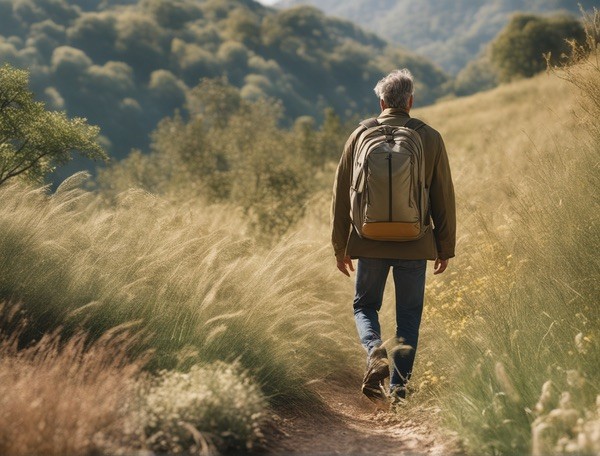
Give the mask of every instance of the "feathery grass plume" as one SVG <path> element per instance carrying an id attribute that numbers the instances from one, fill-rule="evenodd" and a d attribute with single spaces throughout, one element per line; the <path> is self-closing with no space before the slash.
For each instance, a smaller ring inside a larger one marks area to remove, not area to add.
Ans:
<path id="1" fill-rule="evenodd" d="M 519 394 L 509 376 L 503 363 L 498 361 L 495 366 L 495 375 L 498 382 L 502 388 L 503 392 L 508 396 L 511 401 L 516 403 L 520 402 L 520 398 Z"/>
<path id="2" fill-rule="evenodd" d="M 551 380 L 547 380 L 542 386 L 542 391 L 538 401 L 535 407 L 535 411 L 539 414 L 547 413 L 549 411 L 555 406 L 557 401 L 555 392 L 555 388 Z"/>
<path id="3" fill-rule="evenodd" d="M 5 253 L 0 260 L 0 296 L 19 299 L 32 324 L 21 336 L 22 343 L 59 326 L 70 332 L 82 325 L 96 338 L 112 327 L 130 321 L 137 321 L 139 329 L 149 336 L 136 349 L 155 351 L 148 367 L 152 370 L 177 367 L 180 351 L 192 347 L 197 355 L 185 364 L 238 360 L 259 383 L 271 401 L 303 401 L 316 399 L 305 386 L 309 379 L 335 377 L 345 380 L 353 375 L 351 366 L 340 368 L 334 367 L 348 358 L 350 336 L 347 331 L 340 334 L 335 305 L 339 291 L 330 272 L 322 272 L 328 258 L 326 248 L 309 241 L 290 236 L 269 249 L 258 247 L 252 239 L 239 236 L 238 229 L 244 225 L 235 212 L 225 216 L 221 206 L 208 206 L 190 201 L 183 206 L 141 191 L 128 191 L 118 197 L 116 206 L 105 205 L 101 196 L 84 190 L 73 189 L 48 196 L 42 191 L 25 190 L 21 185 L 7 183 L 0 190 L 3 205 L 0 209 L 0 248 Z M 215 227 L 214 218 L 227 223 Z M 352 326 L 351 314 L 345 325 Z"/>

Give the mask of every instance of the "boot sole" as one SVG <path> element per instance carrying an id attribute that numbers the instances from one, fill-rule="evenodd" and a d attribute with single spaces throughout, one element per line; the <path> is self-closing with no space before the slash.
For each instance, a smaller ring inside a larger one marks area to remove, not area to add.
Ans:
<path id="1" fill-rule="evenodd" d="M 362 392 L 368 399 L 379 407 L 384 407 L 390 404 L 381 384 L 377 387 L 372 386 L 363 384 L 362 387 Z"/>

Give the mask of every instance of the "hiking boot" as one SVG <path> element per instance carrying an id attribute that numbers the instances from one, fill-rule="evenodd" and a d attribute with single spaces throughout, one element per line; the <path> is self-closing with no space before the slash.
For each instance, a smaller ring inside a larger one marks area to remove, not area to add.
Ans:
<path id="1" fill-rule="evenodd" d="M 402 386 L 393 386 L 390 390 L 389 398 L 390 400 L 390 412 L 395 412 L 399 411 L 400 407 L 405 404 L 406 400 L 406 388 Z"/>
<path id="2" fill-rule="evenodd" d="M 362 391 L 365 396 L 374 402 L 381 401 L 387 401 L 387 396 L 386 396 L 383 384 L 390 374 L 389 363 L 387 356 L 387 350 L 383 347 L 378 347 L 371 352 L 368 360 L 367 367 L 363 380 Z"/>
<path id="3" fill-rule="evenodd" d="M 397 402 L 406 400 L 406 387 L 402 386 L 392 386 L 390 390 L 390 399 L 392 402 L 397 401 Z"/>

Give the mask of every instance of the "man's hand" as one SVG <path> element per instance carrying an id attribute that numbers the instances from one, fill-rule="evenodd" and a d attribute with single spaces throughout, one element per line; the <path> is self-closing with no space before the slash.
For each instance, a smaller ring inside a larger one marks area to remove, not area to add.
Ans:
<path id="1" fill-rule="evenodd" d="M 443 259 L 438 258 L 435 260 L 434 267 L 434 275 L 440 274 L 443 273 L 446 269 L 448 265 L 449 260 L 447 259 L 443 260 Z"/>
<path id="2" fill-rule="evenodd" d="M 350 256 L 346 256 L 341 260 L 337 260 L 337 268 L 344 274 L 349 277 L 350 277 L 350 275 L 349 271 L 354 271 L 354 269 Z"/>

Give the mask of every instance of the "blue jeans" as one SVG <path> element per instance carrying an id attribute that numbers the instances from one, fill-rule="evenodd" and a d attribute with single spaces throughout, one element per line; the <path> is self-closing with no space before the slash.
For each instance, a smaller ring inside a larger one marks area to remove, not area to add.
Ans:
<path id="1" fill-rule="evenodd" d="M 396 315 L 396 337 L 403 339 L 405 344 L 409 345 L 413 348 L 408 354 L 399 351 L 394 354 L 393 361 L 394 367 L 391 371 L 390 388 L 401 387 L 405 386 L 411 375 L 417 346 L 424 299 L 426 260 L 408 260 L 365 258 L 359 258 L 357 267 L 356 284 L 356 291 L 354 301 L 354 314 L 359 337 L 369 356 L 372 350 L 382 344 L 381 330 L 378 315 L 382 305 L 384 290 L 390 267 L 393 268 L 393 275 L 395 287 Z"/>

